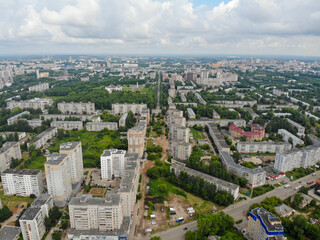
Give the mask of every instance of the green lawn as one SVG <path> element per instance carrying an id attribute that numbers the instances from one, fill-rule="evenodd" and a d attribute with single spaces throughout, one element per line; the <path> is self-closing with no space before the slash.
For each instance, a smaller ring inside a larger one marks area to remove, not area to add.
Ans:
<path id="1" fill-rule="evenodd" d="M 203 131 L 199 131 L 193 128 L 189 128 L 191 129 L 191 133 L 193 134 L 193 139 L 205 139 L 205 137 L 203 133 Z"/>
<path id="2" fill-rule="evenodd" d="M 151 196 L 157 196 L 168 197 L 170 192 L 175 194 L 185 196 L 185 192 L 182 190 L 176 187 L 164 179 L 159 179 L 153 180 L 155 179 L 150 179 L 149 185 L 150 187 L 148 195 Z"/>
<path id="3" fill-rule="evenodd" d="M 24 165 L 24 168 L 29 169 L 45 170 L 44 169 L 44 164 L 46 161 L 46 157 L 42 156 L 37 156 L 35 160 L 29 162 L 28 160 Z"/>
<path id="4" fill-rule="evenodd" d="M 315 169 L 307 168 L 308 169 L 301 168 L 297 168 L 293 170 L 286 173 L 286 177 L 291 178 L 289 177 L 293 176 L 293 180 L 295 180 L 303 177 L 315 171 L 313 170 Z"/>
<path id="5" fill-rule="evenodd" d="M 59 152 L 60 144 L 64 142 L 81 141 L 82 145 L 83 158 L 84 162 L 84 167 L 87 168 L 100 166 L 100 157 L 104 150 L 111 148 L 111 147 L 123 149 L 127 146 L 120 140 L 120 136 L 119 132 L 115 131 L 109 131 L 107 130 L 99 132 L 89 132 L 85 130 L 79 131 L 72 131 L 68 132 L 66 136 L 62 140 L 58 139 L 47 149 L 51 152 Z"/>
<path id="6" fill-rule="evenodd" d="M 18 206 L 20 209 L 23 204 L 25 208 L 26 207 L 29 202 L 30 204 L 35 200 L 33 199 L 28 197 L 24 197 L 11 195 L 4 195 L 4 192 L 2 188 L 0 190 L 0 198 L 2 202 L 2 206 L 7 205 L 11 211 L 18 205 Z"/>
<path id="7" fill-rule="evenodd" d="M 270 185 L 265 185 L 263 186 L 257 187 L 253 189 L 252 198 L 259 196 L 274 189 L 274 186 Z"/>

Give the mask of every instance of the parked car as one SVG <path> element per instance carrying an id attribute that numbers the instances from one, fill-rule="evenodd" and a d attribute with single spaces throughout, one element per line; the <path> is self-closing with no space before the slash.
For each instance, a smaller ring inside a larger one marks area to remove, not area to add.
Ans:
<path id="1" fill-rule="evenodd" d="M 148 232 L 146 233 L 151 232 L 152 232 L 152 229 L 150 228 L 146 229 L 145 232 Z"/>
<path id="2" fill-rule="evenodd" d="M 183 230 L 187 230 L 189 228 L 186 227 L 184 228 L 183 229 Z"/>

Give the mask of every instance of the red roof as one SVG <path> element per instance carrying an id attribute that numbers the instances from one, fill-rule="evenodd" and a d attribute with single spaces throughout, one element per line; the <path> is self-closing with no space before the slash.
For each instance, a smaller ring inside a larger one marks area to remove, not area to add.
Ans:
<path id="1" fill-rule="evenodd" d="M 229 126 L 229 130 L 231 130 L 235 132 L 242 133 L 244 132 L 244 130 L 240 128 L 239 129 L 236 125 L 232 124 Z"/>

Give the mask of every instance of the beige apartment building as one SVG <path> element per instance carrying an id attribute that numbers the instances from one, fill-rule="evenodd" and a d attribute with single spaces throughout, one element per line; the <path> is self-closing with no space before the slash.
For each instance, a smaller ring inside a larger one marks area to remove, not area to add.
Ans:
<path id="1" fill-rule="evenodd" d="M 48 193 L 52 195 L 56 206 L 65 206 L 70 197 L 72 193 L 71 176 L 68 156 L 69 155 L 65 154 L 54 153 L 47 156 L 47 162 L 44 164 L 45 168 L 46 177 L 47 183 Z"/>
<path id="2" fill-rule="evenodd" d="M 76 197 L 72 198 L 69 204 L 69 208 L 70 222 L 71 228 L 78 230 L 88 230 L 111 231 L 116 229 L 120 229 L 123 219 L 120 195 L 111 194 L 106 196 L 106 198 L 94 198 L 90 195 L 84 195 L 80 197 Z"/>
<path id="3" fill-rule="evenodd" d="M 86 125 L 86 130 L 89 131 L 101 131 L 105 129 L 112 130 L 117 130 L 118 128 L 118 123 L 116 122 L 88 122 Z"/>
<path id="4" fill-rule="evenodd" d="M 45 145 L 48 141 L 49 140 L 53 138 L 53 137 L 57 135 L 57 131 L 58 132 L 56 127 L 50 127 L 32 139 L 30 143 L 28 143 L 28 147 L 33 144 L 36 146 L 36 149 L 40 148 Z"/>
<path id="5" fill-rule="evenodd" d="M 68 143 L 63 143 L 60 145 L 60 149 L 59 153 L 68 155 L 69 164 L 70 168 L 71 180 L 72 183 L 81 182 L 83 178 L 83 162 L 82 147 L 81 142 L 66 142 Z"/>
<path id="6" fill-rule="evenodd" d="M 115 114 L 123 114 L 127 112 L 127 113 L 131 111 L 133 114 L 137 114 L 139 115 L 141 114 L 143 110 L 147 108 L 147 105 L 145 104 L 136 104 L 118 103 L 114 103 L 116 104 L 112 104 L 112 113 Z"/>
<path id="7" fill-rule="evenodd" d="M 70 130 L 76 129 L 77 130 L 81 130 L 83 129 L 83 125 L 82 121 L 55 121 L 51 122 L 51 127 L 55 127 L 59 129 Z"/>
<path id="8" fill-rule="evenodd" d="M 54 103 L 53 102 L 51 99 L 41 98 L 36 98 L 34 99 L 22 101 L 11 101 L 7 102 L 7 109 L 11 110 L 15 108 L 19 108 L 26 109 L 26 108 L 39 109 L 44 110 L 46 106 L 50 106 Z"/>
<path id="9" fill-rule="evenodd" d="M 78 103 L 70 102 L 69 103 L 65 102 L 61 102 L 57 105 L 59 110 L 64 114 L 88 114 L 90 115 L 95 114 L 95 104 L 90 102 L 86 103 L 81 103 L 83 102 Z"/>
<path id="10" fill-rule="evenodd" d="M 44 91 L 48 89 L 49 89 L 49 83 L 43 83 L 39 84 L 32 86 L 29 87 L 29 91 L 32 92 L 30 91 L 40 92 Z"/>
<path id="11" fill-rule="evenodd" d="M 128 144 L 128 153 L 137 153 L 140 159 L 143 155 L 144 151 L 144 147 L 146 130 L 146 123 L 144 122 L 140 122 L 137 127 L 132 128 L 127 132 Z"/>

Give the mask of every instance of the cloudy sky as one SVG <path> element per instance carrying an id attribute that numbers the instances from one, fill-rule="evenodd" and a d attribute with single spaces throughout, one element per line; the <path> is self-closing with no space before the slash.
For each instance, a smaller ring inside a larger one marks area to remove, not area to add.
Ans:
<path id="1" fill-rule="evenodd" d="M 0 0 L 0 55 L 17 54 L 160 54 L 248 54 L 320 56 L 320 0 L 169 0 Z"/>

